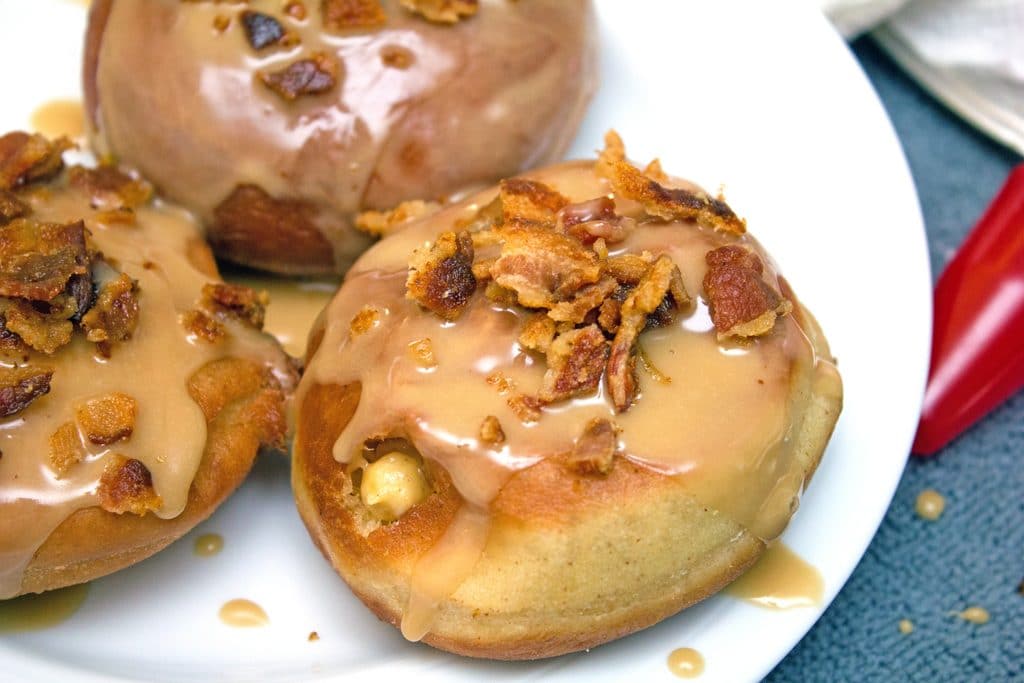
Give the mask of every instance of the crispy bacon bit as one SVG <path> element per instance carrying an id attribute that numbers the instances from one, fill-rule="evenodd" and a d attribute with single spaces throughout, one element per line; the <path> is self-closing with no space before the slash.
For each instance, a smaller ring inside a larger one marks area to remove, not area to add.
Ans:
<path id="1" fill-rule="evenodd" d="M 88 401 L 76 410 L 76 419 L 86 438 L 92 443 L 98 445 L 107 445 L 130 438 L 133 432 L 137 413 L 137 402 L 131 397 L 122 393 L 115 392 Z"/>
<path id="2" fill-rule="evenodd" d="M 67 224 L 39 223 L 25 219 L 16 219 L 0 228 L 0 296 L 17 297 L 39 301 L 48 301 L 60 294 L 72 276 L 87 273 L 89 259 L 86 248 L 84 223 L 80 221 Z"/>
<path id="3" fill-rule="evenodd" d="M 285 14 L 299 21 L 305 20 L 307 13 L 304 3 L 299 0 L 293 0 L 286 3 L 284 10 Z"/>
<path id="4" fill-rule="evenodd" d="M 257 292 L 250 288 L 238 285 L 219 283 L 207 283 L 203 288 L 203 304 L 215 311 L 236 319 L 257 330 L 261 330 L 263 326 L 265 317 L 265 309 L 270 300 L 266 291 Z"/>
<path id="5" fill-rule="evenodd" d="M 365 211 L 356 215 L 355 226 L 360 230 L 374 236 L 383 237 L 395 232 L 406 224 L 420 218 L 432 215 L 440 209 L 440 204 L 421 200 L 404 201 L 390 211 Z"/>
<path id="6" fill-rule="evenodd" d="M 122 272 L 117 278 L 106 283 L 102 286 L 93 307 L 82 318 L 81 323 L 88 340 L 98 344 L 102 353 L 108 356 L 112 344 L 125 341 L 131 337 L 138 323 L 139 311 L 137 282 Z"/>
<path id="7" fill-rule="evenodd" d="M 193 336 L 210 343 L 215 343 L 222 339 L 226 334 L 226 330 L 224 326 L 206 312 L 198 309 L 193 309 L 186 312 L 182 317 L 182 323 L 188 333 Z"/>
<path id="8" fill-rule="evenodd" d="M 525 229 L 506 233 L 500 256 L 491 271 L 495 281 L 502 286 L 515 291 L 521 305 L 533 308 L 550 308 L 559 302 L 568 300 L 582 288 L 599 280 L 601 273 L 601 265 L 597 255 L 573 238 L 547 230 Z"/>
<path id="9" fill-rule="evenodd" d="M 593 324 L 586 327 L 565 332 L 556 337 L 547 353 L 547 368 L 539 394 L 540 400 L 547 403 L 594 391 L 599 385 L 609 354 L 609 344 L 598 326 Z"/>
<path id="10" fill-rule="evenodd" d="M 0 417 L 8 417 L 16 414 L 27 407 L 34 401 L 49 392 L 53 370 L 29 366 L 21 367 L 10 367 L 0 366 Z"/>
<path id="11" fill-rule="evenodd" d="M 553 341 L 556 333 L 556 325 L 554 319 L 543 313 L 531 315 L 521 330 L 518 340 L 519 344 L 525 349 L 539 351 L 546 354 Z"/>
<path id="12" fill-rule="evenodd" d="M 328 30 L 335 31 L 341 31 L 346 29 L 375 27 L 383 25 L 387 19 L 379 0 L 321 0 L 321 10 L 324 27 Z"/>
<path id="13" fill-rule="evenodd" d="M 515 292 L 499 285 L 492 281 L 488 281 L 484 291 L 485 297 L 499 306 L 510 307 L 517 305 L 517 297 Z"/>
<path id="14" fill-rule="evenodd" d="M 82 444 L 77 427 L 73 423 L 69 422 L 61 425 L 49 438 L 49 455 L 51 466 L 60 478 L 65 475 L 70 468 L 82 460 L 85 454 L 85 450 Z"/>
<path id="15" fill-rule="evenodd" d="M 661 165 L 660 159 L 655 158 L 643 169 L 643 174 L 649 178 L 659 183 L 663 184 L 667 183 L 669 179 L 667 175 L 664 171 Z"/>
<path id="16" fill-rule="evenodd" d="M 148 202 L 152 196 L 153 188 L 149 183 L 131 177 L 113 166 L 106 165 L 95 168 L 88 168 L 80 166 L 73 166 L 68 173 L 69 184 L 89 196 L 92 208 L 106 212 L 136 208 Z"/>
<path id="17" fill-rule="evenodd" d="M 409 353 L 416 364 L 423 369 L 431 369 L 436 367 L 437 363 L 431 340 L 428 337 L 413 341 L 408 345 Z"/>
<path id="18" fill-rule="evenodd" d="M 538 422 L 542 414 L 542 402 L 535 397 L 521 394 L 517 394 L 507 399 L 507 404 L 516 416 L 524 423 Z"/>
<path id="19" fill-rule="evenodd" d="M 75 328 L 69 319 L 75 310 L 75 305 L 71 297 L 59 297 L 51 304 L 38 303 L 35 305 L 31 302 L 20 299 L 0 299 L 0 311 L 4 317 L 4 329 L 16 335 L 29 347 L 45 354 L 52 354 L 70 342 Z M 45 311 L 39 308 L 50 309 Z"/>
<path id="20" fill-rule="evenodd" d="M 214 30 L 218 33 L 224 33 L 231 26 L 231 19 L 228 15 L 219 14 L 214 17 L 213 24 Z"/>
<path id="21" fill-rule="evenodd" d="M 118 514 L 129 512 L 140 516 L 161 507 L 162 501 L 153 488 L 151 473 L 142 462 L 116 455 L 108 463 L 100 480 L 99 491 L 100 506 L 106 511 Z"/>
<path id="22" fill-rule="evenodd" d="M 763 263 L 757 255 L 739 245 L 729 245 L 708 252 L 705 257 L 708 267 L 703 283 L 711 317 L 720 339 L 728 337 L 751 337 L 766 334 L 773 329 L 777 318 L 790 312 L 793 306 L 763 280 Z"/>
<path id="23" fill-rule="evenodd" d="M 463 231 L 457 234 L 450 232 L 443 233 L 431 247 L 417 250 L 413 255 L 407 281 L 407 296 L 446 320 L 454 320 L 462 313 L 475 289 L 477 283 L 472 271 L 474 252 L 472 239 L 468 232 Z"/>
<path id="24" fill-rule="evenodd" d="M 380 58 L 383 65 L 387 67 L 402 70 L 408 69 L 412 65 L 415 60 L 413 53 L 409 50 L 399 45 L 384 45 L 380 51 Z"/>
<path id="25" fill-rule="evenodd" d="M 598 325 L 607 332 L 613 334 L 618 330 L 620 322 L 621 308 L 621 301 L 614 298 L 609 298 L 601 304 L 597 321 Z"/>
<path id="26" fill-rule="evenodd" d="M 12 193 L 6 190 L 0 189 L 0 225 L 3 225 L 16 218 L 22 217 L 28 214 L 30 209 L 25 203 L 20 200 Z"/>
<path id="27" fill-rule="evenodd" d="M 486 259 L 479 259 L 474 262 L 472 268 L 473 275 L 477 279 L 478 283 L 490 280 L 491 276 L 491 269 L 497 260 L 496 258 L 490 258 Z"/>
<path id="28" fill-rule="evenodd" d="M 504 442 L 506 437 L 502 429 L 498 418 L 492 415 L 487 415 L 483 421 L 480 428 L 479 437 L 482 442 L 491 445 L 498 445 Z"/>
<path id="29" fill-rule="evenodd" d="M 74 145 L 66 138 L 62 137 L 52 142 L 41 135 L 17 131 L 9 133 L 0 137 L 0 189 L 8 190 L 56 175 L 63 167 L 62 153 Z"/>
<path id="30" fill-rule="evenodd" d="M 476 14 L 478 7 L 478 0 L 401 0 L 401 5 L 409 11 L 420 15 L 430 21 L 437 23 L 454 24 L 464 18 Z"/>
<path id="31" fill-rule="evenodd" d="M 614 164 L 625 160 L 625 149 L 624 144 L 621 138 L 615 130 L 611 129 L 606 132 L 604 139 L 604 148 L 599 154 L 595 167 L 596 173 L 600 176 L 607 178 L 611 177 Z"/>
<path id="32" fill-rule="evenodd" d="M 541 182 L 519 178 L 513 178 L 501 181 L 499 195 L 505 228 L 548 226 L 553 227 L 557 220 L 557 214 L 569 203 L 567 198 Z"/>
<path id="33" fill-rule="evenodd" d="M 337 60 L 325 53 L 317 52 L 312 57 L 295 61 L 283 69 L 273 72 L 261 72 L 258 77 L 266 86 L 287 101 L 295 101 L 299 96 L 320 94 L 330 91 L 337 83 L 340 67 Z"/>
<path id="34" fill-rule="evenodd" d="M 360 309 L 352 319 L 349 326 L 350 332 L 350 337 L 354 338 L 363 334 L 373 328 L 378 322 L 380 318 L 379 310 L 367 305 Z"/>
<path id="35" fill-rule="evenodd" d="M 693 220 L 702 226 L 735 234 L 743 234 L 746 230 L 745 222 L 737 216 L 727 204 L 702 192 L 695 192 L 681 188 L 667 188 L 651 179 L 627 162 L 618 161 L 611 164 L 611 180 L 615 192 L 624 197 L 641 203 L 648 214 L 667 220 Z"/>
<path id="36" fill-rule="evenodd" d="M 617 444 L 617 434 L 615 426 L 607 419 L 596 418 L 591 421 L 575 444 L 572 452 L 567 459 L 567 466 L 573 471 L 582 475 L 606 475 L 612 470 Z"/>
<path id="37" fill-rule="evenodd" d="M 282 25 L 273 17 L 263 13 L 250 10 L 246 10 L 241 13 L 241 19 L 249 44 L 253 49 L 258 51 L 282 41 L 285 35 L 285 31 Z"/>
<path id="38" fill-rule="evenodd" d="M 599 306 L 619 289 L 619 283 L 612 277 L 605 276 L 596 283 L 580 289 L 572 300 L 555 304 L 550 310 L 548 314 L 553 321 L 560 322 L 583 323 L 589 313 Z"/>
<path id="39" fill-rule="evenodd" d="M 488 385 L 494 387 L 500 395 L 506 395 L 515 390 L 515 384 L 513 380 L 500 371 L 494 371 L 485 378 Z"/>
<path id="40" fill-rule="evenodd" d="M 615 211 L 615 202 L 606 196 L 587 201 L 566 206 L 559 212 L 557 230 L 573 236 L 585 244 L 594 245 L 599 240 L 603 240 L 605 244 L 621 242 L 636 225 L 636 221 L 631 218 L 618 215 Z"/>
<path id="41" fill-rule="evenodd" d="M 649 270 L 655 258 L 649 253 L 645 251 L 642 255 L 632 254 L 623 254 L 609 258 L 606 265 L 608 273 L 622 285 L 633 286 L 637 284 Z"/>
<path id="42" fill-rule="evenodd" d="M 635 289 L 631 291 L 622 305 L 620 325 L 613 341 L 607 368 L 607 383 L 614 407 L 619 413 L 627 410 L 635 399 L 637 390 L 635 346 L 638 336 L 647 323 L 647 316 L 656 310 L 670 292 L 676 267 L 668 256 L 662 255 L 654 263 Z"/>

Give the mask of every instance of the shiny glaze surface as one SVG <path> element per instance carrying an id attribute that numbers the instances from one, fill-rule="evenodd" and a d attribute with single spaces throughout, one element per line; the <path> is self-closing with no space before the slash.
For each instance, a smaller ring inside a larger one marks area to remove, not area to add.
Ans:
<path id="1" fill-rule="evenodd" d="M 594 84 L 589 4 L 580 0 L 537 0 L 527 3 L 484 0 L 477 15 L 453 26 L 433 24 L 402 9 L 396 0 L 383 2 L 389 22 L 378 30 L 325 31 L 318 3 L 309 2 L 305 20 L 284 16 L 279 0 L 252 0 L 245 7 L 271 14 L 301 42 L 255 51 L 248 43 L 238 15 L 242 7 L 208 2 L 184 3 L 173 0 L 115 0 L 103 35 L 98 71 L 97 147 L 142 170 L 167 196 L 186 205 L 209 224 L 215 207 L 240 183 L 256 183 L 272 196 L 309 200 L 319 211 L 317 226 L 335 248 L 335 262 L 342 271 L 370 241 L 351 227 L 350 216 L 362 208 L 388 208 L 407 198 L 435 198 L 471 183 L 492 180 L 556 159 L 567 148 Z M 317 51 L 336 56 L 341 66 L 337 86 L 330 92 L 286 102 L 256 80 L 259 72 L 278 70 Z M 413 57 L 406 69 L 386 66 L 381 55 L 398 47 Z M 224 31 L 214 28 L 219 16 L 232 19 Z M 146 75 L 163 73 L 159 88 Z"/>

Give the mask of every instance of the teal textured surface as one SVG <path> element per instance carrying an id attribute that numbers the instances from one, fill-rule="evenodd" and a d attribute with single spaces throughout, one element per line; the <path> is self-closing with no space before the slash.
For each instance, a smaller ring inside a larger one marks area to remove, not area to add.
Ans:
<path id="1" fill-rule="evenodd" d="M 1021 392 L 933 458 L 910 460 L 891 506 L 875 538 L 849 582 L 812 631 L 770 676 L 769 681 L 1002 681 L 1024 676 L 1024 595 L 1017 591 L 1024 578 L 1024 396 Z M 920 197 L 928 235 L 933 274 L 936 278 L 1020 158 L 969 127 L 912 82 L 867 38 L 853 44 L 854 51 L 885 104 L 907 154 Z M 917 494 L 930 487 L 947 497 L 946 510 L 937 522 L 924 521 L 913 512 Z M 992 615 L 989 624 L 977 625 L 958 619 L 954 613 L 971 605 L 981 605 Z M 900 633 L 899 620 L 910 619 L 915 627 L 911 634 Z M 888 332 L 898 345 L 898 330 Z"/>

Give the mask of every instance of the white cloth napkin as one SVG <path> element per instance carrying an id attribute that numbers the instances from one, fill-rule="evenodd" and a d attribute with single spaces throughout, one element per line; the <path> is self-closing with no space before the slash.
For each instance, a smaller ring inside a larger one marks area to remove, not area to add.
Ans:
<path id="1" fill-rule="evenodd" d="M 850 38 L 868 29 L 886 51 L 926 88 L 960 115 L 1002 143 L 1024 154 L 1024 0 L 819 0 L 823 8 L 844 35 Z"/>

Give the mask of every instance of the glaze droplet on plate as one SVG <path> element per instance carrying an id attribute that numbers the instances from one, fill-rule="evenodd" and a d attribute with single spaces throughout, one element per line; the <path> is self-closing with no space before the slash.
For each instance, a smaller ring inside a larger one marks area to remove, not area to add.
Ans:
<path id="1" fill-rule="evenodd" d="M 219 614 L 220 620 L 229 626 L 240 628 L 262 627 L 269 624 L 269 618 L 264 609 L 253 601 L 239 598 L 228 601 L 220 608 Z"/>
<path id="2" fill-rule="evenodd" d="M 212 556 L 219 553 L 223 548 L 224 542 L 223 537 L 218 534 L 208 533 L 197 537 L 194 544 L 194 553 L 199 556 L 206 557 Z"/>
<path id="3" fill-rule="evenodd" d="M 704 660 L 701 654 L 695 649 L 683 647 L 674 650 L 668 655 L 667 664 L 670 672 L 678 677 L 685 678 L 694 678 L 700 675 L 704 670 Z"/>
<path id="4" fill-rule="evenodd" d="M 762 607 L 777 609 L 787 609 L 797 607 L 808 607 L 822 604 L 824 585 L 820 572 L 782 543 L 778 542 L 769 548 L 753 567 L 726 589 L 727 593 Z"/>

